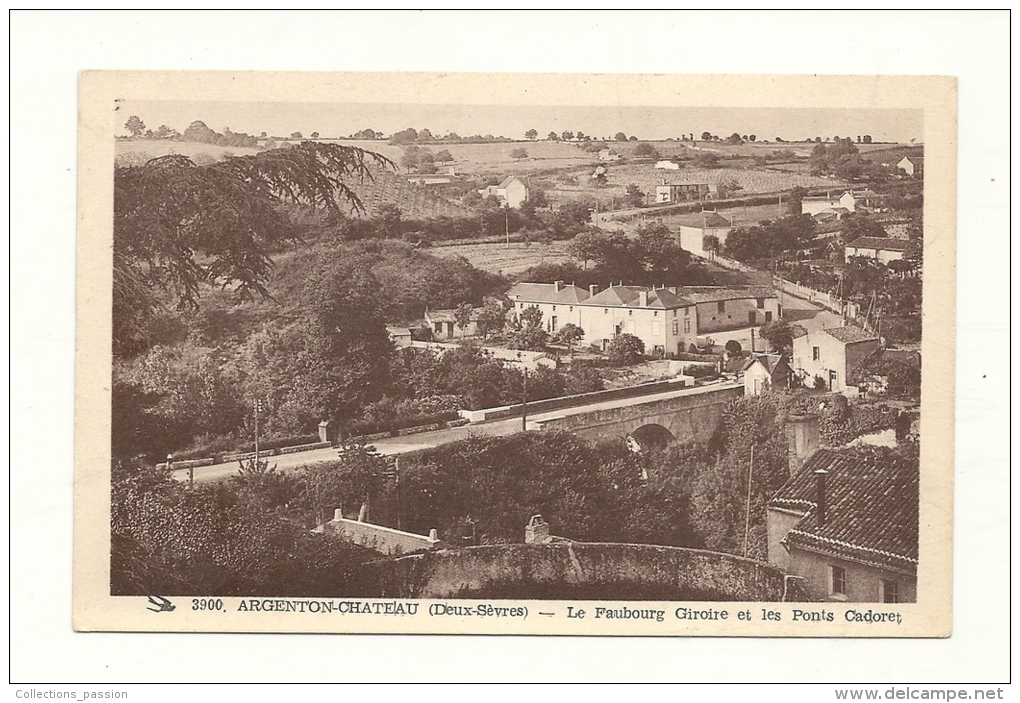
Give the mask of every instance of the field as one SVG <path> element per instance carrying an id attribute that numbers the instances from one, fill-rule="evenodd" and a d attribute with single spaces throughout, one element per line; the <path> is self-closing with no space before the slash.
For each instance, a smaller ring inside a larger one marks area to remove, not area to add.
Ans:
<path id="1" fill-rule="evenodd" d="M 533 243 L 529 245 L 522 243 L 511 243 L 508 249 L 504 243 L 491 243 L 434 247 L 427 250 L 429 254 L 439 257 L 450 258 L 458 256 L 464 257 L 474 266 L 483 270 L 511 277 L 524 271 L 530 267 L 544 263 L 559 263 L 571 261 L 571 257 L 566 252 L 567 241 L 554 241 L 549 244 Z"/>
<path id="2" fill-rule="evenodd" d="M 180 142 L 152 140 L 140 141 L 116 140 L 115 145 L 115 157 L 117 165 L 130 165 L 141 164 L 150 159 L 171 154 L 181 154 L 200 161 L 204 159 L 217 160 L 223 158 L 224 154 L 237 155 L 248 155 L 258 153 L 260 149 L 219 146 L 195 142 Z"/>

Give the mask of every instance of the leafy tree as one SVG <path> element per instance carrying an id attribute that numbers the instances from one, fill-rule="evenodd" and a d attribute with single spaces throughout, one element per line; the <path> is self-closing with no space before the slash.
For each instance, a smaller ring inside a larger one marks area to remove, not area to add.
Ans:
<path id="1" fill-rule="evenodd" d="M 755 142 L 756 140 L 756 135 L 754 134 L 750 134 L 747 139 L 751 142 Z"/>
<path id="2" fill-rule="evenodd" d="M 545 349 L 549 336 L 542 324 L 543 314 L 537 306 L 529 306 L 519 313 L 515 322 L 512 326 L 508 342 L 509 347 L 513 349 L 540 351 Z"/>
<path id="3" fill-rule="evenodd" d="M 449 151 L 444 149 L 438 152 L 435 156 L 435 161 L 445 163 L 454 161 L 453 157 Z"/>
<path id="4" fill-rule="evenodd" d="M 316 132 L 312 132 L 310 136 L 313 139 L 318 139 L 320 135 L 319 132 L 315 131 Z"/>
<path id="5" fill-rule="evenodd" d="M 735 132 L 726 138 L 727 143 L 734 145 L 740 145 L 744 141 L 742 137 L 739 133 Z"/>
<path id="6" fill-rule="evenodd" d="M 477 323 L 479 330 L 486 339 L 492 332 L 497 332 L 503 328 L 506 316 L 502 304 L 499 299 L 492 297 L 485 297 L 483 305 L 479 313 Z"/>
<path id="7" fill-rule="evenodd" d="M 466 331 L 470 324 L 474 308 L 470 303 L 465 302 L 456 307 L 455 320 L 457 325 L 461 330 L 462 332 Z"/>
<path id="8" fill-rule="evenodd" d="M 298 140 L 303 138 L 303 134 L 299 131 L 295 131 L 290 134 L 290 138 L 293 139 Z"/>
<path id="9" fill-rule="evenodd" d="M 645 195 L 644 193 L 637 184 L 631 183 L 626 187 L 626 195 L 629 206 L 638 207 L 644 204 L 644 199 Z"/>
<path id="10" fill-rule="evenodd" d="M 561 138 L 555 132 L 551 131 L 547 135 L 546 139 L 549 141 L 557 141 Z"/>
<path id="11" fill-rule="evenodd" d="M 516 160 L 522 160 L 528 158 L 528 153 L 526 149 L 522 147 L 512 149 L 511 153 L 511 157 Z"/>
<path id="12" fill-rule="evenodd" d="M 416 146 L 410 146 L 405 148 L 400 161 L 401 166 L 410 171 L 417 169 L 419 165 L 420 161 L 421 150 Z"/>
<path id="13" fill-rule="evenodd" d="M 572 353 L 574 346 L 582 340 L 584 336 L 583 329 L 572 323 L 568 323 L 559 330 L 555 336 L 555 340 L 559 343 L 568 345 L 568 353 Z"/>
<path id="14" fill-rule="evenodd" d="M 618 141 L 627 141 L 627 135 L 623 132 L 616 132 L 615 139 Z"/>
<path id="15" fill-rule="evenodd" d="M 742 355 L 742 347 L 737 340 L 728 340 L 725 345 L 725 350 L 730 357 L 736 357 Z"/>
<path id="16" fill-rule="evenodd" d="M 790 190 L 787 202 L 787 213 L 794 216 L 801 214 L 803 198 L 807 196 L 807 190 L 799 185 Z"/>
<path id="17" fill-rule="evenodd" d="M 618 366 L 625 366 L 634 364 L 642 361 L 645 349 L 644 342 L 639 338 L 630 334 L 625 333 L 618 335 L 612 339 L 606 349 L 608 357 L 612 364 Z"/>
<path id="18" fill-rule="evenodd" d="M 396 132 L 391 135 L 390 142 L 391 144 L 400 145 L 412 144 L 418 141 L 418 132 L 413 128 L 407 128 L 407 129 Z"/>
<path id="19" fill-rule="evenodd" d="M 713 135 L 708 131 L 706 131 L 701 134 L 701 141 L 709 141 L 711 140 Z"/>
<path id="20" fill-rule="evenodd" d="M 647 142 L 640 142 L 635 148 L 634 152 L 635 156 L 655 159 L 659 158 L 659 153 L 652 145 Z"/>
<path id="21" fill-rule="evenodd" d="M 538 130 L 531 128 L 526 131 L 524 135 L 526 139 L 531 140 L 535 140 L 538 136 Z"/>
<path id="22" fill-rule="evenodd" d="M 145 134 L 146 127 L 143 121 L 137 116 L 131 115 L 125 124 L 125 127 L 129 132 L 133 138 L 139 138 Z"/>
<path id="23" fill-rule="evenodd" d="M 575 135 L 572 131 L 564 130 L 561 135 L 561 139 L 564 141 L 569 141 L 573 140 Z"/>
<path id="24" fill-rule="evenodd" d="M 114 208 L 113 293 L 114 350 L 116 354 L 130 353 L 144 347 L 143 327 L 164 298 L 181 308 L 196 307 L 201 283 L 232 286 L 240 300 L 269 295 L 266 285 L 271 269 L 268 248 L 278 242 L 296 237 L 299 230 L 279 204 L 284 201 L 303 203 L 324 209 L 332 218 L 340 216 L 342 200 L 359 209 L 361 203 L 347 182 L 352 178 L 370 175 L 366 161 L 389 165 L 386 159 L 359 149 L 331 144 L 311 143 L 232 158 L 202 167 L 184 156 L 172 155 L 151 160 L 143 166 L 117 167 L 114 176 Z"/>
<path id="25" fill-rule="evenodd" d="M 716 168 L 720 166 L 718 155 L 714 153 L 701 151 L 696 154 L 694 158 L 694 163 L 697 167 L 709 169 Z"/>
<path id="26" fill-rule="evenodd" d="M 793 339 L 793 327 L 784 319 L 778 319 L 761 327 L 759 331 L 760 337 L 768 342 L 771 349 L 778 352 L 786 352 L 792 349 Z"/>
<path id="27" fill-rule="evenodd" d="M 857 213 L 853 213 L 843 219 L 841 225 L 842 236 L 845 243 L 851 242 L 861 237 L 865 237 L 886 238 L 888 234 L 882 224 L 865 214 Z"/>

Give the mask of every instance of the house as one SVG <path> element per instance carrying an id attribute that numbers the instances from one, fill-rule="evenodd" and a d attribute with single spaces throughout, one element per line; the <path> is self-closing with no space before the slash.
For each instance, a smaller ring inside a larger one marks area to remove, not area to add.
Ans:
<path id="1" fill-rule="evenodd" d="M 923 157 L 913 156 L 904 156 L 896 165 L 897 170 L 902 171 L 908 176 L 916 178 L 923 178 L 923 165 L 924 161 Z"/>
<path id="2" fill-rule="evenodd" d="M 617 161 L 622 157 L 614 149 L 606 148 L 602 149 L 598 152 L 599 159 L 603 161 Z"/>
<path id="3" fill-rule="evenodd" d="M 696 340 L 698 331 L 696 305 L 679 294 L 677 288 L 629 286 L 612 286 L 600 292 L 598 286 L 593 285 L 587 290 L 559 281 L 551 284 L 519 283 L 509 291 L 508 296 L 518 314 L 527 307 L 537 307 L 543 312 L 543 324 L 551 335 L 567 324 L 574 324 L 585 332 L 582 344 L 595 345 L 605 350 L 613 339 L 621 334 L 630 334 L 642 340 L 647 353 L 672 357 L 687 350 Z"/>
<path id="4" fill-rule="evenodd" d="M 817 416 L 790 416 L 787 427 L 791 448 L 791 477 L 767 504 L 768 562 L 801 579 L 802 587 L 813 600 L 836 602 L 870 602 L 887 603 L 916 602 L 919 530 L 919 466 L 888 463 L 856 453 L 817 448 Z M 815 437 L 810 437 L 812 418 Z"/>
<path id="5" fill-rule="evenodd" d="M 846 191 L 837 197 L 830 194 L 823 196 L 805 196 L 801 201 L 801 213 L 814 216 L 828 209 L 844 208 L 849 212 L 855 212 L 857 203 L 857 199 L 852 191 Z"/>
<path id="6" fill-rule="evenodd" d="M 654 168 L 658 169 L 671 170 L 680 170 L 680 165 L 674 161 L 668 160 L 660 160 L 655 163 Z"/>
<path id="7" fill-rule="evenodd" d="M 394 344 L 398 348 L 411 346 L 412 338 L 412 333 L 411 328 L 386 325 L 386 328 L 389 338 Z"/>
<path id="8" fill-rule="evenodd" d="M 707 333 L 758 327 L 781 317 L 781 309 L 775 289 L 769 286 L 686 286 L 678 289 L 679 294 L 697 305 L 698 334 L 703 335 Z"/>
<path id="9" fill-rule="evenodd" d="M 809 388 L 817 382 L 813 379 L 821 378 L 825 388 L 833 392 L 844 392 L 848 390 L 848 379 L 859 363 L 875 352 L 880 346 L 879 338 L 857 327 L 849 326 L 823 329 L 794 338 L 792 368 Z"/>
<path id="10" fill-rule="evenodd" d="M 731 222 L 716 212 L 704 211 L 700 213 L 693 213 L 681 217 L 678 239 L 680 246 L 685 250 L 702 257 L 709 257 L 725 243 L 727 237 L 732 230 Z M 714 242 L 708 238 L 715 237 Z"/>
<path id="11" fill-rule="evenodd" d="M 864 257 L 876 260 L 887 265 L 891 261 L 904 259 L 909 246 L 909 241 L 897 238 L 860 237 L 845 246 L 845 258 L 848 263 L 852 257 Z"/>
<path id="12" fill-rule="evenodd" d="M 681 202 L 700 201 L 707 199 L 710 193 L 710 188 L 708 184 L 704 183 L 694 183 L 666 184 L 664 183 L 656 186 L 656 191 L 655 202 L 660 204 Z"/>
<path id="13" fill-rule="evenodd" d="M 494 196 L 499 199 L 501 203 L 511 208 L 519 208 L 528 199 L 528 188 L 525 182 L 516 176 L 510 176 L 505 179 L 498 185 L 488 187 L 479 191 L 483 197 Z"/>
<path id="14" fill-rule="evenodd" d="M 463 328 L 457 323 L 457 309 L 440 309 L 438 310 L 425 310 L 425 320 L 435 339 L 439 340 L 470 337 L 478 335 L 478 320 L 482 311 L 478 309 L 472 309 L 467 326 Z"/>
<path id="15" fill-rule="evenodd" d="M 753 354 L 744 365 L 742 370 L 746 396 L 758 395 L 765 390 L 771 387 L 782 388 L 789 388 L 793 373 L 791 368 L 781 354 Z"/>

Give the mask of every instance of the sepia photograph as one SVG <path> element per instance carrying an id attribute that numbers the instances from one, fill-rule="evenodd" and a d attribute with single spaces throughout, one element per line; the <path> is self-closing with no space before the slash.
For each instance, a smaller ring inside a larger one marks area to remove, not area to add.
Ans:
<path id="1" fill-rule="evenodd" d="M 858 627 L 863 635 L 948 635 L 948 618 L 905 618 L 901 605 L 938 602 L 952 587 L 947 577 L 919 596 L 921 505 L 938 506 L 938 485 L 952 465 L 931 458 L 922 482 L 922 372 L 933 367 L 922 339 L 926 241 L 925 104 L 861 107 L 681 105 L 467 104 L 441 103 L 115 98 L 103 116 L 112 193 L 109 482 L 109 597 L 161 614 L 183 602 L 197 613 L 427 614 L 423 627 L 483 627 L 487 619 L 561 627 L 584 617 L 633 633 L 734 626 L 739 611 L 713 603 L 783 603 L 784 611 L 758 609 L 753 627 L 810 625 L 816 635 Z M 377 82 L 441 88 L 478 82 L 478 76 L 377 76 Z M 930 575 L 951 565 L 951 539 L 946 533 L 928 553 Z M 492 76 L 509 87 L 545 82 L 568 93 L 576 79 Z M 83 74 L 83 95 L 129 74 Z M 182 86 L 221 82 L 226 76 L 176 74 Z M 953 161 L 934 168 L 938 180 L 952 182 Z M 943 266 L 936 281 L 951 291 L 953 269 Z M 368 76 L 340 75 L 337 91 Z M 952 81 L 927 81 L 949 97 Z M 938 375 L 953 372 L 936 357 Z"/>
<path id="2" fill-rule="evenodd" d="M 585 699 L 615 695 L 599 683 L 668 682 L 696 698 L 781 700 L 1005 699 L 1009 668 L 1009 232 L 1008 23 L 1001 11 L 808 11 L 15 11 L 11 13 L 10 687 L 13 698 L 157 699 L 222 697 L 225 685 L 249 699 L 355 696 L 362 682 L 572 682 Z"/>

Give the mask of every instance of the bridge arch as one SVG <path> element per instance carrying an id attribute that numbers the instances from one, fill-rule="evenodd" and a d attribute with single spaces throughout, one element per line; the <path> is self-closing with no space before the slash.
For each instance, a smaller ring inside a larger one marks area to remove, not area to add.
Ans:
<path id="1" fill-rule="evenodd" d="M 651 449 L 663 449 L 677 439 L 670 430 L 658 423 L 648 423 L 637 428 L 628 434 L 628 446 L 635 451 L 645 451 Z"/>

